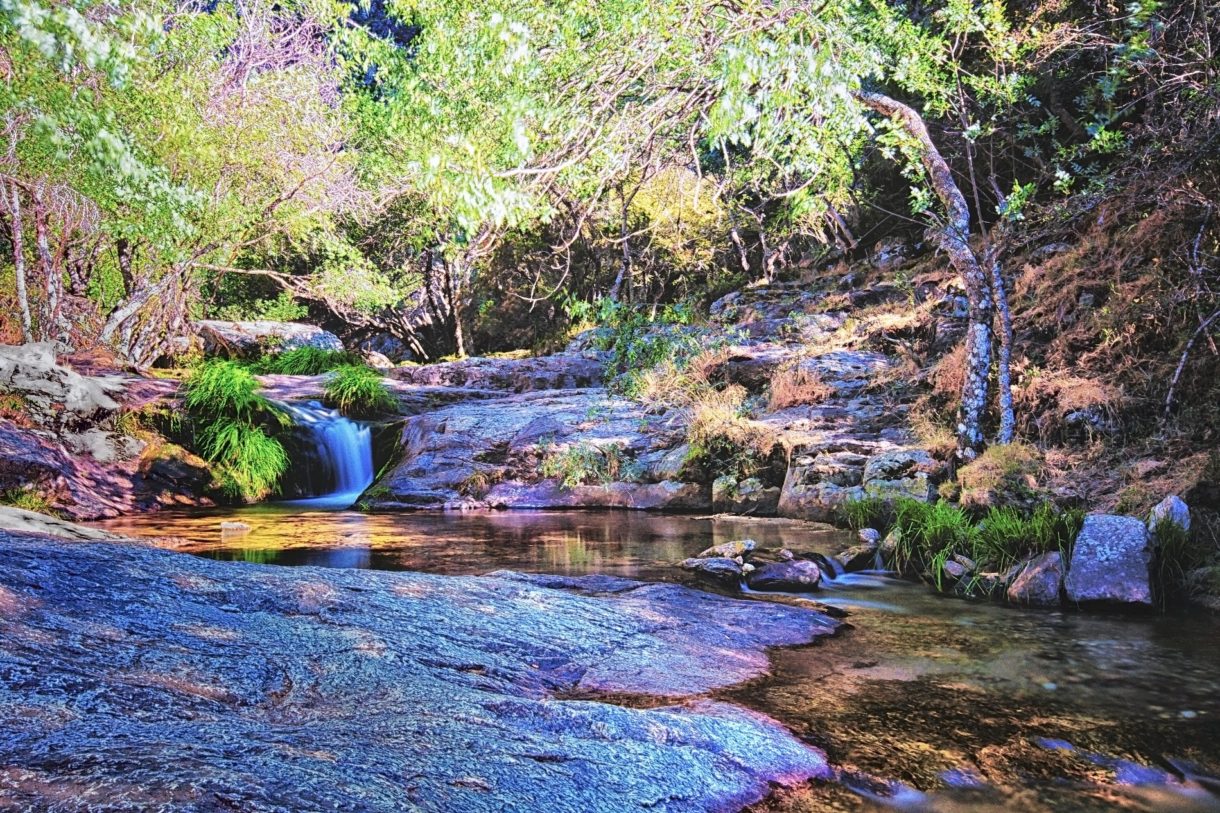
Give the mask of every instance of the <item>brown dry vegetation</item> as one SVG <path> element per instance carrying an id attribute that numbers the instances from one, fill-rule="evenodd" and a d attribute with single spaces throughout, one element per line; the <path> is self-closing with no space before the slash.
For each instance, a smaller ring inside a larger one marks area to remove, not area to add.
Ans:
<path id="1" fill-rule="evenodd" d="M 834 388 L 824 383 L 818 373 L 802 367 L 798 359 L 781 365 L 771 376 L 769 391 L 769 410 L 776 411 L 794 406 L 818 404 L 835 393 Z"/>

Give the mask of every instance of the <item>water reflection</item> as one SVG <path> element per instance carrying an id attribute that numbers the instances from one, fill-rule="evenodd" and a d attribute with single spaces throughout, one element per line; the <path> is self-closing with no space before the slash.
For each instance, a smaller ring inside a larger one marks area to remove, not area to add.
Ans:
<path id="1" fill-rule="evenodd" d="M 852 629 L 826 645 L 774 652 L 772 677 L 722 694 L 725 698 L 773 716 L 828 754 L 844 773 L 841 781 L 779 795 L 765 803 L 762 810 L 825 811 L 893 808 L 946 811 L 1218 810 L 1213 777 L 1220 776 L 1220 622 L 1208 616 L 1126 616 L 1083 613 L 1022 611 L 935 596 L 926 589 L 879 573 L 862 573 L 827 582 L 817 599 L 850 610 Z M 794 522 L 650 515 L 630 512 L 521 512 L 458 514 L 295 513 L 270 507 L 223 513 L 148 515 L 102 523 L 125 534 L 174 537 L 183 550 L 219 559 L 278 564 L 470 574 L 502 569 L 575 575 L 596 572 L 648 580 L 687 579 L 674 564 L 712 544 L 750 536 L 764 546 L 832 553 L 852 543 L 849 535 L 820 526 Z M 241 536 L 220 534 L 221 519 L 245 522 L 251 529 Z"/>

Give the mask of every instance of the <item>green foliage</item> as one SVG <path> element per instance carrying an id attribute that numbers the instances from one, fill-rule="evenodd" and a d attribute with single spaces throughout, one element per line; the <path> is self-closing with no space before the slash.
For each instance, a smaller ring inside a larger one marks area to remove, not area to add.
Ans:
<path id="1" fill-rule="evenodd" d="M 265 298 L 248 301 L 235 302 L 218 308 L 215 315 L 217 319 L 240 321 L 248 320 L 295 321 L 305 318 L 309 313 L 308 307 L 296 301 L 294 297 L 287 292 L 281 292 L 274 298 Z"/>
<path id="2" fill-rule="evenodd" d="M 884 534 L 892 529 L 897 543 L 890 564 L 898 571 L 910 574 L 928 573 L 939 590 L 947 584 L 946 565 L 957 558 L 969 559 L 976 566 L 975 574 L 985 572 L 1004 572 L 1025 557 L 1057 550 L 1070 559 L 1072 545 L 1083 523 L 1084 513 L 1078 510 L 1061 511 L 1051 504 L 1044 503 L 1028 513 L 1012 507 L 992 507 L 977 524 L 965 509 L 945 501 L 931 503 L 904 498 L 889 502 L 877 498 L 846 503 L 838 509 L 839 517 L 854 529 L 872 527 Z"/>
<path id="3" fill-rule="evenodd" d="M 200 456 L 214 465 L 224 490 L 231 496 L 248 501 L 258 501 L 273 493 L 280 478 L 287 469 L 288 459 L 282 444 L 266 432 L 287 424 L 288 418 L 259 393 L 259 385 L 250 371 L 237 362 L 213 360 L 198 367 L 184 383 L 184 404 L 195 426 L 195 447 Z"/>
<path id="4" fill-rule="evenodd" d="M 1152 579 L 1157 597 L 1163 607 L 1167 606 L 1173 598 L 1181 594 L 1183 588 L 1188 586 L 1192 572 L 1208 563 L 1208 549 L 1201 539 L 1168 518 L 1164 518 L 1152 529 L 1156 547 L 1152 564 Z"/>
<path id="5" fill-rule="evenodd" d="M 386 387 L 381 375 L 367 366 L 359 364 L 345 364 L 333 370 L 325 385 L 324 392 L 324 401 L 346 415 L 357 417 L 368 417 L 391 412 L 398 404 Z"/>
<path id="6" fill-rule="evenodd" d="M 360 365 L 359 357 L 350 352 L 327 350 L 310 346 L 302 346 L 260 359 L 253 367 L 257 372 L 267 374 L 300 375 L 317 375 L 331 371 L 344 366 Z"/>
<path id="7" fill-rule="evenodd" d="M 546 477 L 557 478 L 563 488 L 570 488 L 588 483 L 606 484 L 619 481 L 629 481 L 638 479 L 640 472 L 637 465 L 622 444 L 610 444 L 602 445 L 583 442 L 555 451 L 545 451 L 540 471 Z"/>
<path id="8" fill-rule="evenodd" d="M 36 489 L 30 486 L 11 489 L 0 493 L 0 504 L 55 517 L 60 516 L 48 499 Z"/>
<path id="9" fill-rule="evenodd" d="M 894 505 L 889 501 L 881 498 L 866 498 L 861 500 L 851 500 L 840 505 L 836 511 L 839 521 L 851 529 L 857 531 L 867 528 L 872 528 L 884 536 L 893 526 L 895 519 Z"/>

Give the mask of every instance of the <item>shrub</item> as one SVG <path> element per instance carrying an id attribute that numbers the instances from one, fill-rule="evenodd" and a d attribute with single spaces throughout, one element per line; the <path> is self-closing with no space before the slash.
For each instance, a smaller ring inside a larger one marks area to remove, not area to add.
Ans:
<path id="1" fill-rule="evenodd" d="M 771 377 L 769 395 L 769 408 L 774 411 L 794 406 L 817 404 L 834 394 L 834 388 L 824 383 L 818 372 L 803 368 L 798 360 L 782 364 Z"/>
<path id="2" fill-rule="evenodd" d="M 32 487 L 27 486 L 0 492 L 0 504 L 51 516 L 59 517 L 60 515 L 54 508 L 49 499 Z"/>
<path id="3" fill-rule="evenodd" d="M 558 478 L 562 487 L 570 488 L 590 482 L 607 483 L 633 480 L 639 478 L 638 465 L 627 454 L 625 447 L 620 444 L 598 445 L 586 442 L 574 445 L 552 453 L 545 454 L 540 470 L 544 476 Z"/>
<path id="4" fill-rule="evenodd" d="M 324 390 L 324 401 L 346 415 L 357 417 L 368 417 L 389 412 L 396 408 L 397 402 L 387 389 L 381 376 L 375 371 L 365 365 L 349 364 L 336 368 L 326 383 Z"/>
<path id="5" fill-rule="evenodd" d="M 234 361 L 210 361 L 196 369 L 186 381 L 184 403 L 195 425 L 195 450 L 217 469 L 217 474 L 226 493 L 247 501 L 258 501 L 273 493 L 289 462 L 281 442 L 267 434 L 266 428 L 286 425 L 289 419 L 259 392 L 260 386 L 248 369 Z"/>
<path id="6" fill-rule="evenodd" d="M 359 358 L 354 354 L 347 351 L 326 350 L 310 346 L 302 346 L 279 354 L 265 357 L 255 364 L 256 371 L 263 373 L 293 375 L 318 375 L 335 369 L 341 366 L 361 364 Z"/>

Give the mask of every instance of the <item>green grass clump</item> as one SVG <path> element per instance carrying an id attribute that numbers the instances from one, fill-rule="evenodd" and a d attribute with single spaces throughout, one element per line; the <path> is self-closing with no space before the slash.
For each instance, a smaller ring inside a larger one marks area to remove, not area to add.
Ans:
<path id="1" fill-rule="evenodd" d="M 365 365 L 349 364 L 336 368 L 327 382 L 324 391 L 324 401 L 346 415 L 354 417 L 368 417 L 393 411 L 398 404 L 386 387 L 381 375 Z"/>
<path id="2" fill-rule="evenodd" d="M 224 492 L 247 501 L 259 501 L 272 494 L 288 465 L 287 454 L 279 440 L 268 434 L 267 429 L 286 425 L 289 419 L 259 392 L 260 386 L 248 369 L 234 361 L 210 361 L 195 370 L 185 383 L 184 403 L 195 427 L 196 452 L 215 467 Z"/>
<path id="3" fill-rule="evenodd" d="M 837 512 L 839 521 L 855 532 L 867 528 L 872 528 L 884 536 L 893 526 L 895 518 L 894 508 L 889 501 L 879 498 L 864 498 L 866 499 L 848 501 L 838 507 Z"/>
<path id="4" fill-rule="evenodd" d="M 341 367 L 360 364 L 360 360 L 353 352 L 328 350 L 307 346 L 303 346 L 261 359 L 254 367 L 258 373 L 293 375 L 318 375 Z"/>
<path id="5" fill-rule="evenodd" d="M 628 455 L 624 447 L 619 444 L 600 446 L 589 443 L 580 443 L 557 452 L 545 454 L 540 471 L 546 477 L 558 478 L 562 487 L 570 488 L 590 482 L 607 483 L 637 479 L 639 475 L 636 464 Z"/>
<path id="6" fill-rule="evenodd" d="M 1169 518 L 1164 518 L 1153 529 L 1156 546 L 1152 564 L 1152 578 L 1155 590 L 1162 608 L 1168 606 L 1171 598 L 1188 591 L 1191 572 L 1207 564 L 1208 551 L 1198 538 Z"/>
<path id="7" fill-rule="evenodd" d="M 38 513 L 56 517 L 60 516 L 46 497 L 35 489 L 27 486 L 8 490 L 0 493 L 0 504 Z"/>

